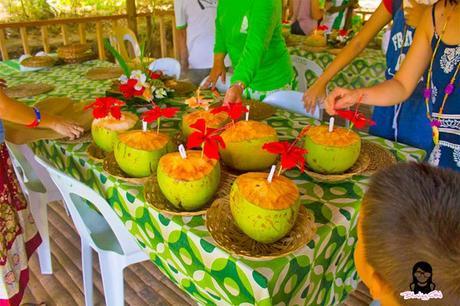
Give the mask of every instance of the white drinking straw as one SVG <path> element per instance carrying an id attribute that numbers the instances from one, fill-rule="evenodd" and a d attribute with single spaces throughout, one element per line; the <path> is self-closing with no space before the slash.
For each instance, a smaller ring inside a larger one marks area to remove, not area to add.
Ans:
<path id="1" fill-rule="evenodd" d="M 148 127 L 148 123 L 146 121 L 142 121 L 142 128 L 143 132 L 147 132 Z"/>
<path id="2" fill-rule="evenodd" d="M 331 117 L 329 121 L 329 133 L 333 132 L 335 119 L 334 117 Z"/>
<path id="3" fill-rule="evenodd" d="M 248 105 L 246 106 L 247 110 L 247 111 L 245 115 L 245 120 L 248 121 L 249 119 L 250 105 Z"/>
<path id="4" fill-rule="evenodd" d="M 182 159 L 186 159 L 187 158 L 187 154 L 185 148 L 183 144 L 182 144 L 178 146 L 178 150 Z"/>
<path id="5" fill-rule="evenodd" d="M 276 165 L 272 165 L 270 172 L 267 179 L 268 182 L 271 183 L 273 179 L 276 169 Z"/>

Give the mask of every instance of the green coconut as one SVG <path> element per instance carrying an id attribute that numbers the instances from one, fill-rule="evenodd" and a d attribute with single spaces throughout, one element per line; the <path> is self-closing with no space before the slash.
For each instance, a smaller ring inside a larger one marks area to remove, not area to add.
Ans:
<path id="1" fill-rule="evenodd" d="M 131 113 L 127 112 L 122 112 L 122 116 L 120 120 L 118 120 L 110 116 L 100 119 L 94 119 L 92 123 L 91 131 L 93 140 L 96 145 L 100 148 L 106 152 L 112 152 L 115 144 L 117 140 L 118 133 L 130 130 L 135 126 L 138 120 L 137 116 Z"/>
<path id="2" fill-rule="evenodd" d="M 290 232 L 296 221 L 300 205 L 300 195 L 297 186 L 290 180 L 283 176 L 276 176 L 270 184 L 267 180 L 267 173 L 247 173 L 238 177 L 233 184 L 230 195 L 230 204 L 231 212 L 235 222 L 239 229 L 251 238 L 262 243 L 272 243 L 277 241 L 285 236 Z"/>
<path id="3" fill-rule="evenodd" d="M 131 177 L 139 178 L 149 176 L 156 171 L 160 158 L 165 154 L 173 150 L 169 136 L 155 131 L 146 131 L 135 130 L 119 134 L 117 140 L 114 150 L 115 159 L 121 170 Z"/>
<path id="4" fill-rule="evenodd" d="M 361 148 L 361 140 L 358 134 L 350 130 L 339 127 L 335 127 L 332 133 L 328 131 L 328 126 L 316 126 L 309 129 L 306 135 L 304 146 L 308 152 L 305 156 L 309 168 L 316 172 L 326 174 L 338 174 L 343 173 L 349 169 L 355 164 L 359 157 Z"/>
<path id="5" fill-rule="evenodd" d="M 278 137 L 275 129 L 264 123 L 250 120 L 248 121 L 239 121 L 230 127 L 221 134 L 226 146 L 225 149 L 220 149 L 221 158 L 226 165 L 232 168 L 242 171 L 252 171 L 265 170 L 275 163 L 277 156 L 266 151 L 262 148 L 265 143 L 274 142 L 278 141 Z"/>
<path id="6" fill-rule="evenodd" d="M 195 130 L 189 127 L 193 124 L 199 119 L 204 119 L 207 127 L 217 129 L 223 127 L 229 120 L 227 113 L 223 112 L 218 113 L 213 115 L 210 111 L 199 110 L 194 112 L 184 115 L 182 119 L 181 128 L 184 137 L 187 137 Z"/>
<path id="7" fill-rule="evenodd" d="M 178 152 L 170 153 L 163 156 L 159 161 L 157 173 L 157 181 L 162 192 L 169 202 L 179 209 L 186 211 L 193 211 L 198 209 L 210 202 L 217 191 L 220 183 L 221 173 L 220 163 L 217 160 L 201 157 L 201 152 L 197 151 L 187 151 L 187 158 L 183 159 Z"/>

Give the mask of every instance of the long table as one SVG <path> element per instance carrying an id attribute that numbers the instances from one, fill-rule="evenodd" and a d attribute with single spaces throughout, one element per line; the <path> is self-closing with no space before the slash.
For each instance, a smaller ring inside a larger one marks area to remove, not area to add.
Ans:
<path id="1" fill-rule="evenodd" d="M 362 198 L 367 188 L 369 176 L 356 176 L 352 180 L 338 184 L 315 183 L 305 174 L 295 170 L 286 173 L 298 186 L 301 193 L 301 203 L 313 212 L 318 227 L 315 238 L 302 248 L 290 255 L 270 260 L 248 260 L 233 256 L 219 247 L 206 229 L 204 217 L 173 217 L 160 213 L 145 201 L 142 186 L 134 186 L 118 180 L 106 173 L 99 162 L 89 159 L 85 152 L 88 144 L 64 144 L 54 141 L 41 141 L 31 145 L 36 153 L 49 159 L 59 168 L 98 191 L 103 195 L 145 252 L 149 255 L 152 262 L 170 279 L 201 304 L 266 305 L 337 305 L 356 287 L 359 279 L 353 261 L 353 252 L 357 237 L 356 224 Z M 11 84 L 22 83 L 24 79 L 37 80 L 55 85 L 57 89 L 39 98 L 68 94 L 75 99 L 88 99 L 103 95 L 110 82 L 104 81 L 88 81 L 84 77 L 87 70 L 93 67 L 110 65 L 104 62 L 94 61 L 79 65 L 60 66 L 46 71 L 31 73 L 16 72 L 0 63 L 0 76 L 5 78 Z M 307 123 L 314 124 L 320 123 L 307 118 L 280 110 L 266 121 L 276 129 L 282 140 L 293 140 Z M 364 139 L 378 143 L 392 151 L 399 161 L 415 161 L 424 159 L 424 151 L 363 134 Z M 166 130 L 176 130 L 180 123 L 180 115 L 166 122 L 163 126 Z M 31 105 L 37 99 L 24 99 Z M 91 86 L 89 91 L 84 84 Z"/>

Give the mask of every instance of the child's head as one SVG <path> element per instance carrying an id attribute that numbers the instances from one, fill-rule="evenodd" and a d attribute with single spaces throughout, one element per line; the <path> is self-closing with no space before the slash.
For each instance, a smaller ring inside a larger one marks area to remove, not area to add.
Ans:
<path id="1" fill-rule="evenodd" d="M 449 170 L 444 170 L 421 164 L 409 163 L 396 165 L 378 173 L 372 178 L 369 190 L 366 194 L 361 208 L 360 235 L 365 260 L 382 282 L 390 288 L 397 300 L 402 301 L 399 292 L 410 291 L 427 293 L 435 289 L 442 291 L 444 298 L 440 300 L 430 300 L 429 305 L 456 305 L 460 299 L 460 174 Z"/>

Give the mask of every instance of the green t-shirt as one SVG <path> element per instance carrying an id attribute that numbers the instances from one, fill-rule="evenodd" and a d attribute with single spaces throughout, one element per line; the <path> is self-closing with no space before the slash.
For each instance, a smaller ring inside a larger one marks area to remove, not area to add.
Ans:
<path id="1" fill-rule="evenodd" d="M 282 33 L 282 0 L 218 0 L 216 27 L 216 37 L 214 53 L 224 53 L 229 55 L 234 69 L 234 74 L 231 81 L 233 83 L 241 81 L 253 90 L 262 91 L 270 91 L 283 87 L 291 81 L 293 74 L 293 70 L 288 51 Z"/>

